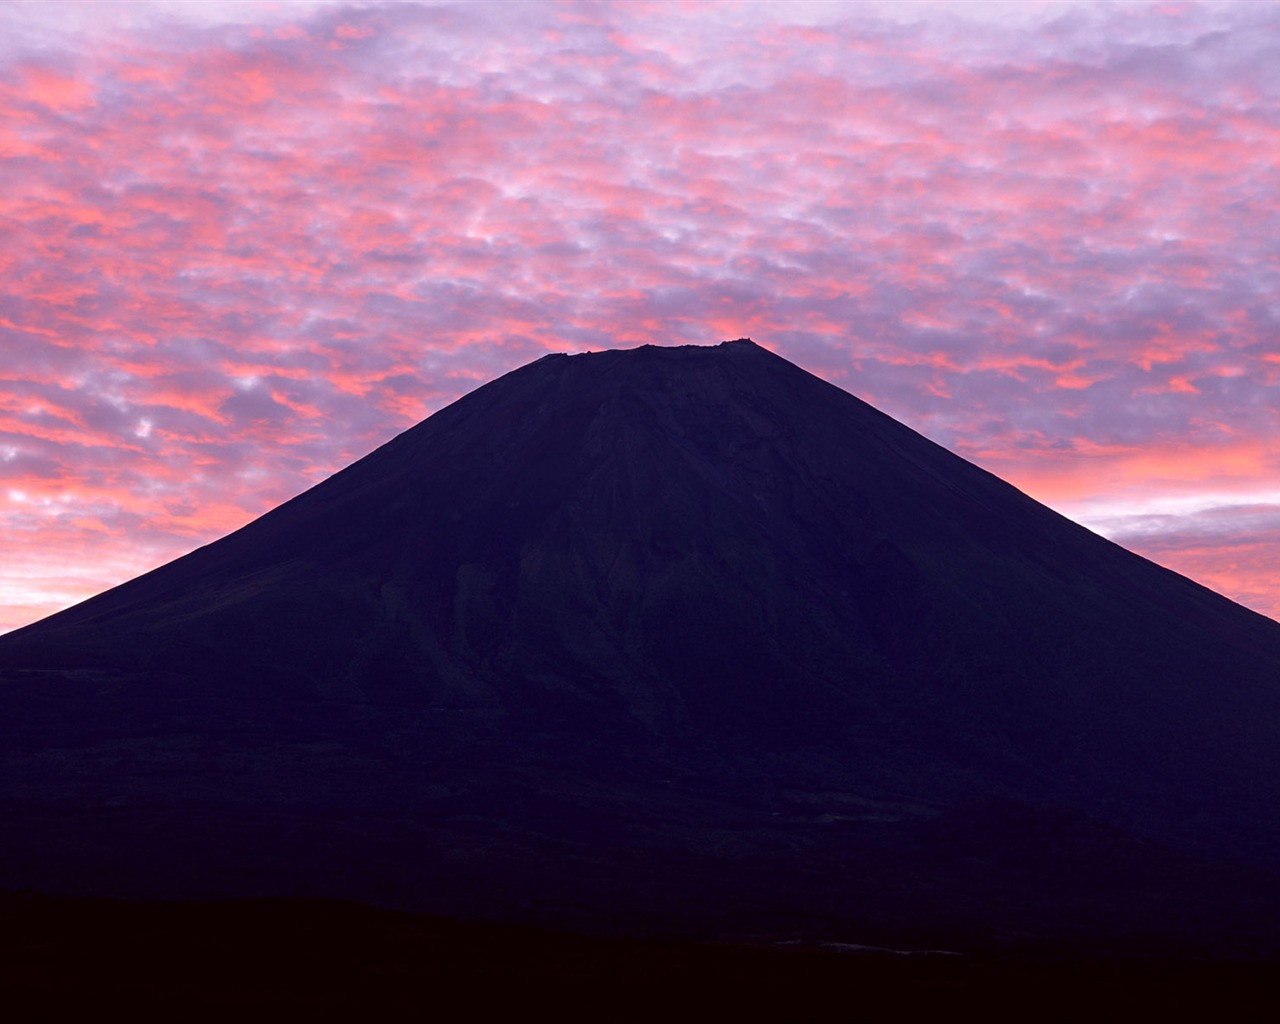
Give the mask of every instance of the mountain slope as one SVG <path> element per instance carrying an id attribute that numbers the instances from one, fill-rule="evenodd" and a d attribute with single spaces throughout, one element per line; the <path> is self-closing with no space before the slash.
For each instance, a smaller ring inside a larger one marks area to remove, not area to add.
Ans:
<path id="1" fill-rule="evenodd" d="M 654 348 L 547 357 L 480 388 L 332 478 L 221 541 L 0 641 L 8 778 L 2 814 L 26 835 L 0 862 L 0 884 L 175 893 L 304 891 L 471 913 L 547 915 L 723 928 L 734 920 L 825 921 L 824 929 L 913 927 L 966 934 L 1190 934 L 1193 920 L 1266 939 L 1280 865 L 1280 626 L 1092 534 L 852 397 L 746 340 L 709 348 Z"/>

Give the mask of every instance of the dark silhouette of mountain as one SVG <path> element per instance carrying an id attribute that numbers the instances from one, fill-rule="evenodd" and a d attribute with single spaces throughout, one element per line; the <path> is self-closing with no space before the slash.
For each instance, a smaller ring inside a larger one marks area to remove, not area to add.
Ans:
<path id="1" fill-rule="evenodd" d="M 73 608 L 0 639 L 1 888 L 129 897 L 306 896 L 581 928 L 940 945 L 1085 945 L 1119 949 L 1280 950 L 1280 625 L 1098 537 L 851 396 L 746 340 L 719 345 L 548 356 L 480 388 L 321 484 L 226 538 Z"/>

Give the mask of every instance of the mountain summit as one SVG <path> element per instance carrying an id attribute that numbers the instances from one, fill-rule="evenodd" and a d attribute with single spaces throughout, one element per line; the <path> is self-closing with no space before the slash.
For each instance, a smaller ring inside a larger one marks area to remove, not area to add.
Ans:
<path id="1" fill-rule="evenodd" d="M 336 475 L 228 537 L 0 641 L 5 783 L 0 799 L 0 886 L 138 896 L 318 895 L 583 927 L 962 942 L 1205 943 L 1280 948 L 1280 625 L 1098 537 L 851 396 L 745 339 L 724 344 L 548 356 L 481 387 Z"/>

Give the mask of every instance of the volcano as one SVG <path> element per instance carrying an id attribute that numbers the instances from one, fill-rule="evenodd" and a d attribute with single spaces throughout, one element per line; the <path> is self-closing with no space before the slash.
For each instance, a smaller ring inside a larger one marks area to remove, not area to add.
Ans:
<path id="1" fill-rule="evenodd" d="M 324 482 L 227 537 L 66 611 L 0 638 L 1 888 L 130 897 L 308 896 L 583 929 L 924 944 L 1280 950 L 1280 625 L 1102 539 L 841 390 L 745 339 L 721 344 L 547 356 L 479 388 Z"/>

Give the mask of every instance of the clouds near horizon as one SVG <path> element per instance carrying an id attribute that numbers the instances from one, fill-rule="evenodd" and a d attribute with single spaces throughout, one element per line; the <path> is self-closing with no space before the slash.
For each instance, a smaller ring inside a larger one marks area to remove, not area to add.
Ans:
<path id="1" fill-rule="evenodd" d="M 529 4 L 86 5 L 13 5 L 0 11 L 0 270 L 0 630 L 21 624 L 225 533 L 320 479 L 476 385 L 547 352 L 716 341 L 748 335 L 1113 538 L 1264 612 L 1280 616 L 1280 344 L 1280 7 L 1248 4 L 1049 5 L 1008 19 L 999 6 Z"/>

